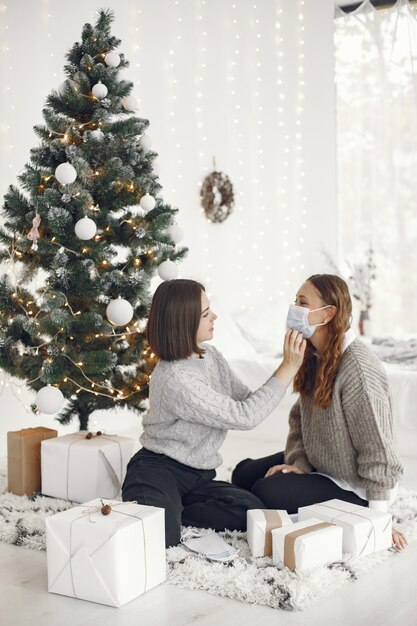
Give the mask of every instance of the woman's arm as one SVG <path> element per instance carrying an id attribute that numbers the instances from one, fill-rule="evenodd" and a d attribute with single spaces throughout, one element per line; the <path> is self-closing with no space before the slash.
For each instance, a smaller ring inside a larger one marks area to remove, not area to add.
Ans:
<path id="1" fill-rule="evenodd" d="M 287 331 L 284 341 L 283 356 L 283 361 L 274 373 L 273 376 L 280 380 L 287 388 L 295 376 L 294 371 L 296 372 L 301 364 L 299 356 L 303 356 L 305 348 L 305 342 L 300 334 L 295 331 Z M 213 346 L 210 348 L 215 352 L 217 363 L 220 368 L 222 377 L 226 377 L 230 381 L 231 391 L 231 397 L 235 400 L 246 400 L 253 392 L 236 376 L 228 363 L 221 353 Z"/>
<path id="2" fill-rule="evenodd" d="M 220 368 L 222 377 L 226 377 L 230 382 L 231 391 L 231 395 L 232 399 L 237 400 L 245 400 L 251 395 L 252 391 L 237 377 L 227 361 L 221 353 L 213 346 L 210 347 L 214 352 Z"/>
<path id="3" fill-rule="evenodd" d="M 285 460 L 286 464 L 295 466 L 302 471 L 308 473 L 313 469 L 309 462 L 304 448 L 301 425 L 301 416 L 300 399 L 298 399 L 291 409 L 289 416 L 289 433 L 287 439 L 285 451 Z"/>
<path id="4" fill-rule="evenodd" d="M 285 394 L 287 388 L 297 372 L 302 362 L 306 343 L 296 331 L 289 331 L 286 335 L 284 346 L 284 356 L 283 361 L 273 376 L 261 387 L 243 400 L 235 400 L 231 397 L 217 392 L 197 376 L 191 377 L 188 371 L 177 370 L 165 382 L 164 396 L 167 402 L 175 404 L 175 412 L 186 420 L 196 422 L 218 428 L 244 430 L 251 429 L 263 421 L 277 406 Z"/>
<path id="5" fill-rule="evenodd" d="M 370 381 L 365 378 L 356 381 L 356 388 L 354 393 L 350 393 L 343 402 L 343 408 L 352 442 L 357 452 L 358 474 L 362 477 L 368 501 L 382 501 L 388 499 L 390 490 L 394 487 L 403 474 L 403 468 L 394 449 L 392 436 L 393 426 L 393 419 L 391 402 L 388 389 L 388 382 L 385 386 L 381 383 L 379 372 Z"/>

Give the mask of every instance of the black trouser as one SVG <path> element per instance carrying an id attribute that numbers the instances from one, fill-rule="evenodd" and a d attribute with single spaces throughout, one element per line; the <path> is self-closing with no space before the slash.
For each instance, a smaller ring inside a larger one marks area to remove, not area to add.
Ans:
<path id="1" fill-rule="evenodd" d="M 265 508 L 262 502 L 250 492 L 226 482 L 213 480 L 216 474 L 215 470 L 199 470 L 180 463 L 169 457 L 142 448 L 130 460 L 122 489 L 123 501 L 136 501 L 141 504 L 165 508 L 165 530 L 167 547 L 177 545 L 180 541 L 181 525 L 209 528 L 219 531 L 226 529 L 246 531 L 246 513 L 248 509 Z"/>
<path id="2" fill-rule="evenodd" d="M 299 507 L 305 506 L 333 499 L 338 499 L 364 506 L 368 506 L 368 502 L 362 499 L 353 492 L 344 490 L 339 487 L 331 480 L 314 472 L 304 474 L 286 473 L 279 472 L 267 478 L 263 478 L 270 467 L 285 463 L 284 452 L 280 452 L 260 459 L 246 459 L 240 462 L 233 471 L 232 478 L 233 484 L 248 490 L 262 500 L 267 508 L 276 509 L 285 509 L 289 513 L 297 513 Z"/>

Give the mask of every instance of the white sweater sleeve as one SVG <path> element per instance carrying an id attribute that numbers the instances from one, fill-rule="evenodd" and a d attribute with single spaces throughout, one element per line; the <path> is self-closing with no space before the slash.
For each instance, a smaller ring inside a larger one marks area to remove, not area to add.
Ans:
<path id="1" fill-rule="evenodd" d="M 388 511 L 389 501 L 385 500 L 380 500 L 382 501 L 376 500 L 370 500 L 368 503 L 368 507 L 373 510 L 382 512 L 386 512 Z"/>
<path id="2" fill-rule="evenodd" d="M 202 424 L 216 428 L 242 430 L 248 430 L 253 428 L 263 421 L 276 407 L 284 396 L 287 388 L 275 377 L 271 378 L 261 387 L 244 400 L 235 400 L 214 390 L 198 377 L 190 376 L 185 373 L 176 371 L 167 379 L 163 396 L 175 409 L 175 414 L 180 415 L 184 420 Z"/>
<path id="3" fill-rule="evenodd" d="M 245 400 L 251 395 L 252 391 L 237 377 L 227 361 L 221 353 L 216 349 L 216 359 L 218 364 L 222 371 L 222 374 L 227 377 L 230 381 L 231 389 L 231 397 L 235 400 Z"/>

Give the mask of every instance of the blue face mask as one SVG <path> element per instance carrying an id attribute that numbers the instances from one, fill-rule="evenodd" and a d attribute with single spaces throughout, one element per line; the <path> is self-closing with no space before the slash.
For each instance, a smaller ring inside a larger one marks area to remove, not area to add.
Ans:
<path id="1" fill-rule="evenodd" d="M 327 305 L 313 310 L 297 305 L 291 304 L 287 316 L 287 326 L 289 329 L 296 330 L 301 333 L 305 339 L 311 338 L 317 326 L 325 325 L 326 322 L 314 325 L 309 324 L 308 317 L 309 313 L 327 308 L 333 305 Z"/>

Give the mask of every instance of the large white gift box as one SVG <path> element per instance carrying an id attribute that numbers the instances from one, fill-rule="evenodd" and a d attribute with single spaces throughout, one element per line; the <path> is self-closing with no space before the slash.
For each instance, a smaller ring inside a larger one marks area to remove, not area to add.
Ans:
<path id="1" fill-rule="evenodd" d="M 325 502 L 298 508 L 299 519 L 304 520 L 314 517 L 340 526 L 343 530 L 343 551 L 351 554 L 355 557 L 364 556 L 371 553 L 391 547 L 392 543 L 392 518 L 390 514 L 374 510 L 337 499 L 333 499 Z"/>
<path id="2" fill-rule="evenodd" d="M 247 510 L 247 540 L 253 557 L 272 556 L 272 530 L 293 523 L 286 510 L 259 509 Z"/>
<path id="3" fill-rule="evenodd" d="M 342 536 L 343 532 L 340 527 L 314 518 L 272 530 L 273 560 L 275 565 L 284 565 L 293 571 L 304 571 L 342 559 Z"/>
<path id="4" fill-rule="evenodd" d="M 111 512 L 107 516 L 101 513 L 102 502 L 99 498 L 46 518 L 47 567 L 48 571 L 48 591 L 98 603 L 119 607 L 164 581 L 166 577 L 165 548 L 165 509 L 135 504 L 131 502 L 106 501 L 111 507 Z"/>
<path id="5" fill-rule="evenodd" d="M 79 432 L 43 441 L 41 447 L 41 456 L 42 494 L 81 503 L 97 497 L 111 499 L 119 496 L 126 471 L 126 467 L 132 455 L 134 442 L 132 438 L 104 434 L 87 437 L 87 431 Z M 47 445 L 53 441 L 53 445 Z"/>

